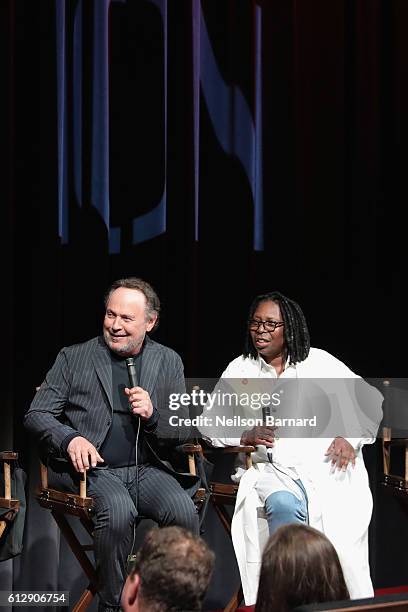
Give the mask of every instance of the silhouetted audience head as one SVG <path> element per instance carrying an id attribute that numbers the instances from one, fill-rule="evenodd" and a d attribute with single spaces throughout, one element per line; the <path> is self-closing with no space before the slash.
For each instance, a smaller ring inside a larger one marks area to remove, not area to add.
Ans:
<path id="1" fill-rule="evenodd" d="M 185 611 L 195 612 L 202 610 L 202 603 L 208 587 L 214 564 L 214 555 L 202 538 L 193 534 L 185 528 L 175 527 L 154 528 L 147 533 L 144 541 L 136 556 L 133 568 L 125 583 L 121 599 L 122 609 L 126 612 L 178 612 Z"/>
<path id="2" fill-rule="evenodd" d="M 282 525 L 269 539 L 263 554 L 257 600 L 254 612 L 287 612 L 302 604 L 326 602 L 345 599 L 349 599 L 349 595 L 338 556 L 332 544 L 324 534 L 312 528 L 302 524 Z"/>

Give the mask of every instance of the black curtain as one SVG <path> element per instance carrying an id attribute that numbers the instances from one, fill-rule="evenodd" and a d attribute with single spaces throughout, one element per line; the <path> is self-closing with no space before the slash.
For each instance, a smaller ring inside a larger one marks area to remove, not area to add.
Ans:
<path id="1" fill-rule="evenodd" d="M 18 449 L 23 465 L 30 471 L 30 444 L 21 426 L 22 416 L 60 347 L 98 335 L 103 315 L 102 296 L 112 279 L 135 274 L 153 283 L 163 302 L 163 317 L 155 338 L 180 352 L 188 376 L 216 377 L 241 350 L 248 305 L 257 293 L 277 289 L 301 303 L 310 325 L 312 344 L 330 351 L 364 377 L 404 377 L 407 336 L 403 293 L 406 262 L 408 121 L 408 44 L 405 29 L 408 7 L 405 0 L 144 0 L 3 0 L 0 9 L 1 64 L 4 84 L 0 115 L 3 135 L 2 225 L 4 378 L 1 387 L 6 424 L 1 430 L 2 447 Z M 386 586 L 393 581 L 385 569 L 383 547 L 394 502 L 378 501 L 372 535 L 376 586 Z M 373 448 L 370 461 L 377 500 L 378 448 Z M 393 576 L 408 581 L 400 553 Z"/>

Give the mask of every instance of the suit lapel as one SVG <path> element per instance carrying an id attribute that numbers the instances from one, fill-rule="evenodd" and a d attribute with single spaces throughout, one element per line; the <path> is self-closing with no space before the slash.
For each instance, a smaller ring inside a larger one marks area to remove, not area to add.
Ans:
<path id="1" fill-rule="evenodd" d="M 93 359 L 96 372 L 104 390 L 110 406 L 111 410 L 113 410 L 112 385 L 112 376 L 111 361 L 109 351 L 102 338 L 99 338 L 97 347 L 93 354 Z"/>
<path id="2" fill-rule="evenodd" d="M 162 357 L 160 347 L 147 336 L 145 339 L 145 344 L 142 355 L 142 363 L 140 379 L 140 386 L 152 396 L 157 380 L 159 371 L 159 367 Z"/>
<path id="3" fill-rule="evenodd" d="M 142 356 L 142 363 L 140 381 L 140 386 L 152 396 L 157 381 L 160 363 L 162 358 L 161 354 L 160 347 L 146 335 L 145 345 Z M 103 338 L 99 338 L 98 344 L 93 354 L 93 360 L 96 372 L 104 390 L 111 409 L 113 410 L 112 385 L 112 376 L 111 361 L 109 351 L 104 342 Z"/>

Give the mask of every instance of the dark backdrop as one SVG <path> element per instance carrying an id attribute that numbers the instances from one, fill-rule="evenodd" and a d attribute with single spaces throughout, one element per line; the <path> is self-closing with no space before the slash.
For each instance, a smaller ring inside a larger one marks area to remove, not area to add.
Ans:
<path id="1" fill-rule="evenodd" d="M 256 293 L 277 289 L 300 302 L 308 318 L 313 345 L 332 352 L 363 377 L 405 377 L 407 335 L 404 284 L 406 262 L 408 122 L 408 45 L 406 33 L 408 5 L 405 0 L 74 0 L 3 0 L 0 7 L 2 87 L 0 118 L 4 153 L 2 182 L 3 339 L 4 375 L 1 387 L 6 426 L 1 428 L 1 446 L 16 448 L 29 471 L 29 443 L 20 423 L 24 412 L 60 347 L 92 337 L 101 329 L 103 293 L 112 279 L 136 274 L 152 282 L 163 302 L 163 317 L 154 338 L 175 348 L 182 356 L 188 376 L 217 377 L 231 359 L 240 353 L 248 305 Z M 408 580 L 402 553 L 396 551 L 393 572 L 385 568 L 385 541 L 395 542 L 395 516 L 405 538 L 408 529 L 396 501 L 381 498 L 376 505 L 372 550 L 377 587 Z M 372 449 L 370 461 L 372 477 L 376 483 L 379 467 L 377 449 Z"/>

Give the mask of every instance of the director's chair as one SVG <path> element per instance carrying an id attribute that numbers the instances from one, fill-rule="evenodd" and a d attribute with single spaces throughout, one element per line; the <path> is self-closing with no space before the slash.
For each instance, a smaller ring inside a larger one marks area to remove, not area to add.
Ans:
<path id="1" fill-rule="evenodd" d="M 384 407 L 384 416 L 382 432 L 383 474 L 382 485 L 390 492 L 394 494 L 408 502 L 408 441 L 407 432 L 404 426 L 408 421 L 408 406 L 398 401 L 394 407 L 390 393 L 392 390 L 390 380 L 383 380 Z M 395 426 L 399 424 L 402 425 L 402 430 Z"/>
<path id="2" fill-rule="evenodd" d="M 93 550 L 93 536 L 94 526 L 93 519 L 94 503 L 91 497 L 87 497 L 86 472 L 80 475 L 81 477 L 78 493 L 64 492 L 49 487 L 47 467 L 41 463 L 40 468 L 41 482 L 36 497 L 40 505 L 50 511 L 59 528 L 89 581 L 88 585 L 72 608 L 72 612 L 83 612 L 88 608 L 97 592 L 98 584 L 96 570 L 87 553 Z M 187 455 L 190 474 L 197 475 L 195 456 L 203 452 L 199 444 L 184 444 L 178 449 Z M 200 517 L 200 527 L 209 497 L 209 493 L 204 487 L 200 487 L 195 494 L 193 499 Z M 69 517 L 77 517 L 87 533 L 90 537 L 88 543 L 82 543 L 76 534 L 73 527 L 70 523 Z M 138 523 L 144 518 L 138 517 Z"/>
<path id="3" fill-rule="evenodd" d="M 229 538 L 231 539 L 231 532 L 232 512 L 235 506 L 238 489 L 239 485 L 231 482 L 230 477 L 235 461 L 239 454 L 243 454 L 245 458 L 244 463 L 246 470 L 252 466 L 252 460 L 251 453 L 255 451 L 254 446 L 235 446 L 219 448 L 213 447 L 208 444 L 204 446 L 204 453 L 215 466 L 212 479 L 209 484 L 211 503 Z M 240 582 L 224 609 L 224 612 L 234 612 L 239 606 L 243 599 L 243 592 L 241 582 Z M 225 482 L 225 476 L 226 470 L 228 473 L 227 477 L 230 482 Z M 218 464 L 220 469 L 216 469 Z"/>
<path id="4" fill-rule="evenodd" d="M 11 482 L 11 475 L 12 465 L 16 463 L 18 459 L 18 454 L 11 451 L 0 452 L 0 460 L 3 464 L 4 486 L 4 491 L 0 492 L 4 495 L 0 497 L 0 539 L 1 539 L 12 522 L 15 518 L 20 506 L 19 499 L 12 499 Z"/>

